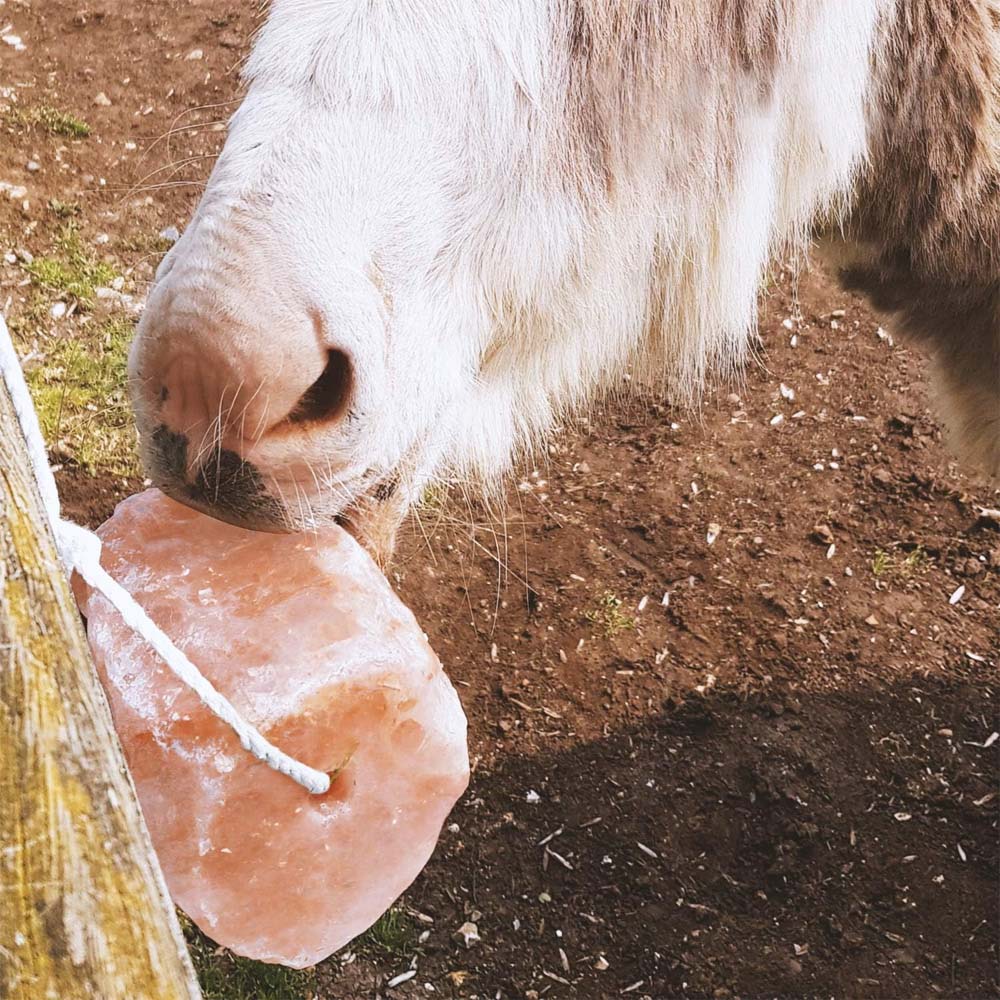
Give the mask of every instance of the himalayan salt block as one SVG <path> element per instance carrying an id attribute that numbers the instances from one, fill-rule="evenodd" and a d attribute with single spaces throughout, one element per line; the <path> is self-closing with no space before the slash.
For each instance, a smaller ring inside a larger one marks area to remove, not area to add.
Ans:
<path id="1" fill-rule="evenodd" d="M 156 851 L 174 900 L 207 935 L 241 955 L 295 967 L 309 966 L 331 954 L 373 923 L 415 878 L 430 856 L 445 818 L 469 782 L 465 719 L 457 696 L 417 623 L 363 549 L 338 526 L 299 536 L 257 533 L 222 524 L 150 490 L 125 500 L 102 528 L 103 564 L 249 722 L 281 749 L 314 768 L 337 773 L 328 792 L 317 797 L 255 760 L 98 594 L 77 583 L 88 634 Z"/>

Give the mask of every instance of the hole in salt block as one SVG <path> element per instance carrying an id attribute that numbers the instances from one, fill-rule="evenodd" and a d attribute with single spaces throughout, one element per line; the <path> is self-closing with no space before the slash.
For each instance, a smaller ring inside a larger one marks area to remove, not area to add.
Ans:
<path id="1" fill-rule="evenodd" d="M 424 727 L 411 718 L 403 721 L 394 728 L 392 735 L 392 742 L 394 747 L 404 752 L 412 753 L 418 751 L 425 739 Z"/>
<path id="2" fill-rule="evenodd" d="M 354 790 L 355 782 L 353 768 L 347 765 L 331 777 L 331 783 L 327 792 L 321 796 L 323 801 L 336 802 L 346 801 Z"/>

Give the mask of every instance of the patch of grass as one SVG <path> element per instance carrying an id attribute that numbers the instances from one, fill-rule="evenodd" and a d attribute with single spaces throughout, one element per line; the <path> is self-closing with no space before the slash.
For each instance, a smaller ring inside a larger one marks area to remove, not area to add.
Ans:
<path id="1" fill-rule="evenodd" d="M 891 576 L 895 577 L 908 578 L 921 572 L 927 568 L 930 562 L 930 558 L 922 546 L 918 545 L 902 559 L 882 549 L 876 549 L 872 561 L 872 573 L 878 579 L 885 578 Z"/>
<path id="2" fill-rule="evenodd" d="M 877 578 L 883 577 L 890 569 L 893 561 L 891 556 L 885 551 L 877 548 L 873 556 L 871 567 L 873 575 Z"/>
<path id="3" fill-rule="evenodd" d="M 54 198 L 48 202 L 48 209 L 60 219 L 68 219 L 80 215 L 82 208 L 78 202 L 64 202 Z"/>
<path id="4" fill-rule="evenodd" d="M 11 107 L 6 114 L 7 120 L 14 125 L 24 127 L 38 127 L 52 134 L 70 138 L 87 138 L 91 133 L 91 127 L 83 120 L 71 114 L 47 105 L 34 105 L 29 107 Z"/>
<path id="5" fill-rule="evenodd" d="M 436 481 L 428 485 L 424 490 L 418 503 L 419 510 L 434 513 L 438 513 L 445 509 L 449 496 L 449 485 L 444 482 Z"/>
<path id="6" fill-rule="evenodd" d="M 621 611 L 623 600 L 610 591 L 605 591 L 598 600 L 596 609 L 586 612 L 585 616 L 588 621 L 600 627 L 605 637 L 612 638 L 623 631 L 635 628 L 635 618 Z"/>
<path id="7" fill-rule="evenodd" d="M 187 918 L 179 914 L 181 922 L 205 1000 L 311 1000 L 315 995 L 315 973 L 311 970 L 295 970 L 239 957 L 219 948 L 199 931 Z"/>
<path id="8" fill-rule="evenodd" d="M 352 944 L 353 949 L 359 951 L 373 951 L 385 955 L 401 956 L 412 950 L 416 936 L 414 926 L 404 911 L 394 907 L 385 912 L 368 931 L 357 938 Z"/>
<path id="9" fill-rule="evenodd" d="M 921 545 L 919 545 L 907 555 L 903 563 L 904 571 L 907 575 L 911 575 L 921 571 L 927 567 L 931 559 Z"/>
<path id="10" fill-rule="evenodd" d="M 29 264 L 24 264 L 24 269 L 36 286 L 61 297 L 77 301 L 83 309 L 93 305 L 96 287 L 109 285 L 116 277 L 114 269 L 109 265 L 99 260 L 91 249 L 84 245 L 77 227 L 72 223 L 67 223 L 59 233 L 52 254 L 37 257 Z"/>
<path id="11" fill-rule="evenodd" d="M 162 256 L 172 247 L 173 242 L 160 236 L 158 233 L 152 232 L 145 233 L 139 232 L 125 238 L 117 245 L 121 250 L 130 253 L 146 256 Z"/>
<path id="12" fill-rule="evenodd" d="M 37 362 L 26 365 L 26 376 L 39 416 L 45 438 L 52 446 L 60 441 L 72 458 L 89 472 L 125 476 L 136 475 L 139 469 L 136 447 L 136 434 L 128 403 L 127 384 L 127 352 L 132 333 L 132 323 L 123 317 L 115 317 L 103 323 L 83 327 L 71 336 L 56 334 L 39 342 Z"/>

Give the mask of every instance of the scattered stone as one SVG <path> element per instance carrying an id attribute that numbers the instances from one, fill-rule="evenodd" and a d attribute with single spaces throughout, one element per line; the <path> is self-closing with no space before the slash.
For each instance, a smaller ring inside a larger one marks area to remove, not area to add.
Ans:
<path id="1" fill-rule="evenodd" d="M 605 971 L 609 968 L 609 964 L 604 955 L 599 955 L 593 966 L 596 971 Z"/>
<path id="2" fill-rule="evenodd" d="M 984 528 L 990 528 L 994 530 L 1000 530 L 1000 509 L 981 508 L 977 523 L 977 527 Z"/>
<path id="3" fill-rule="evenodd" d="M 386 983 L 387 988 L 392 989 L 409 981 L 416 977 L 417 973 L 417 969 L 411 969 L 395 976 Z"/>
<path id="4" fill-rule="evenodd" d="M 466 948 L 470 948 L 479 943 L 481 940 L 477 925 L 471 921 L 467 921 L 456 931 L 454 937 L 462 942 Z"/>
<path id="5" fill-rule="evenodd" d="M 180 230 L 175 226 L 168 226 L 159 233 L 160 238 L 171 243 L 175 243 L 180 237 Z"/>
<path id="6" fill-rule="evenodd" d="M 59 320 L 64 317 L 67 311 L 67 306 L 65 302 L 60 301 L 53 304 L 49 311 L 51 318 Z"/>
<path id="7" fill-rule="evenodd" d="M 971 578 L 975 578 L 985 574 L 986 570 L 985 566 L 978 558 L 970 557 L 962 562 L 955 570 L 959 575 Z"/>
<path id="8" fill-rule="evenodd" d="M 101 107 L 110 107 L 113 103 L 103 91 L 94 96 L 93 105 Z"/>
<path id="9" fill-rule="evenodd" d="M 812 529 L 811 538 L 818 543 L 827 546 L 834 544 L 834 537 L 832 531 L 828 525 L 824 524 L 818 524 Z"/>
<path id="10" fill-rule="evenodd" d="M 38 172 L 41 168 L 40 164 L 34 160 L 29 160 L 26 164 L 26 169 L 31 173 Z"/>
<path id="11" fill-rule="evenodd" d="M 185 57 L 186 61 L 197 61 L 204 58 L 204 54 L 203 49 L 197 48 L 190 51 Z"/>

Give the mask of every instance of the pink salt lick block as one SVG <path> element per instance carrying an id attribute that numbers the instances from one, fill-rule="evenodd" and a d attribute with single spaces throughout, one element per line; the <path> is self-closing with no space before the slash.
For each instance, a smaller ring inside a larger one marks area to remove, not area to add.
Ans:
<path id="1" fill-rule="evenodd" d="M 338 526 L 300 535 L 262 534 L 224 525 L 150 490 L 124 501 L 99 531 L 104 543 L 102 563 L 249 722 L 281 749 L 314 768 L 335 773 L 329 792 L 315 796 L 256 760 L 122 621 L 102 596 L 77 586 L 92 647 L 161 866 L 173 899 L 206 934 L 238 954 L 295 967 L 307 967 L 328 956 L 370 926 L 417 876 L 433 850 L 444 820 L 469 780 L 466 721 L 457 696 L 413 616 L 362 548 Z"/>

